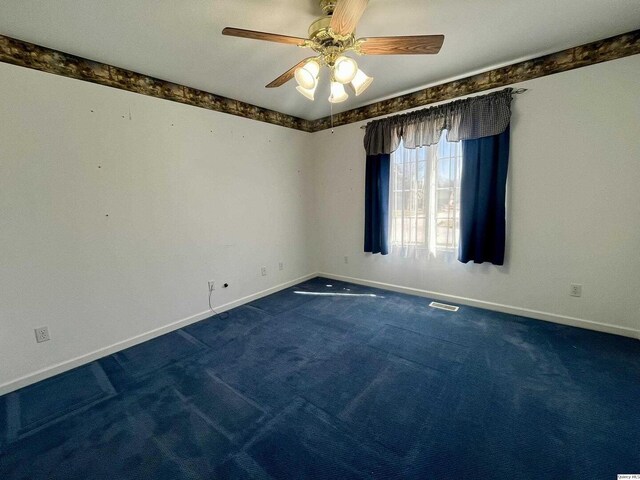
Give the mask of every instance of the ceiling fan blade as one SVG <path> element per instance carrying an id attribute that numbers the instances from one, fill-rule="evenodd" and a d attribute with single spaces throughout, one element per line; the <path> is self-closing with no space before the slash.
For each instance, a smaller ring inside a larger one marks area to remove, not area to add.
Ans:
<path id="1" fill-rule="evenodd" d="M 295 73 L 296 69 L 302 66 L 308 61 L 315 57 L 309 57 L 304 59 L 274 80 L 265 87 L 268 88 L 275 88 L 281 86 L 293 78 Z"/>
<path id="2" fill-rule="evenodd" d="M 369 55 L 384 55 L 407 54 L 438 54 L 444 41 L 444 35 L 420 35 L 418 36 L 373 37 L 362 38 L 361 53 Z"/>
<path id="3" fill-rule="evenodd" d="M 221 34 L 225 35 L 266 41 L 302 46 L 307 39 L 302 38 L 256 31 L 242 29 L 230 27 L 225 27 Z"/>
<path id="4" fill-rule="evenodd" d="M 333 13 L 330 26 L 333 31 L 334 32 L 341 35 L 348 35 L 355 31 L 355 29 L 368 4 L 368 0 L 338 0 L 337 4 Z"/>

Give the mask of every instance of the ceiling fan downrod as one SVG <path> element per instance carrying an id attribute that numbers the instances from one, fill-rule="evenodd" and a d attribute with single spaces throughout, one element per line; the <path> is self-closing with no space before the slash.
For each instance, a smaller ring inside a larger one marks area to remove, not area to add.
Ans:
<path id="1" fill-rule="evenodd" d="M 332 15 L 334 11 L 336 6 L 337 0 L 319 0 L 319 3 L 324 15 Z"/>

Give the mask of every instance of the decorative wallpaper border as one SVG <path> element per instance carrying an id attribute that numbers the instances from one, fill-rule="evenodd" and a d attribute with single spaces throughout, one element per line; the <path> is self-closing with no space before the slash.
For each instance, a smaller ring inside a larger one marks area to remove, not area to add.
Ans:
<path id="1" fill-rule="evenodd" d="M 154 97 L 225 113 L 308 132 L 310 131 L 310 122 L 307 120 L 189 87 L 173 83 L 120 68 L 86 59 L 5 36 L 0 35 L 0 61 L 67 77 L 99 84 Z"/>
<path id="2" fill-rule="evenodd" d="M 640 53 L 640 30 L 634 31 L 536 58 L 492 70 L 458 80 L 434 86 L 337 114 L 333 116 L 333 127 L 357 122 L 463 96 L 533 79 L 625 57 Z M 312 121 L 312 131 L 315 132 L 331 128 L 331 116 Z"/>
<path id="3" fill-rule="evenodd" d="M 5 36 L 0 35 L 0 61 L 7 63 L 146 95 L 307 132 L 316 132 L 331 128 L 331 116 L 310 121 L 229 98 L 151 77 L 142 74 L 79 57 Z M 507 66 L 371 104 L 334 115 L 333 126 L 345 125 L 434 103 L 575 69 L 640 53 L 640 29 L 630 32 Z"/>

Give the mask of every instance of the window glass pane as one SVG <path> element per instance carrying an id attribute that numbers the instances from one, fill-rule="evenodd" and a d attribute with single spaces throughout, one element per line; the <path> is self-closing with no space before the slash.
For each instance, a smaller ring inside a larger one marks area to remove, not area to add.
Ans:
<path id="1" fill-rule="evenodd" d="M 411 190 L 412 182 L 414 178 L 412 174 L 412 169 L 413 165 L 411 163 L 407 162 L 404 165 L 403 190 L 407 191 Z"/>
<path id="2" fill-rule="evenodd" d="M 424 198 L 425 193 L 424 190 L 421 186 L 416 193 L 416 203 L 417 201 L 416 209 L 417 213 L 423 215 L 425 214 L 425 196 Z"/>
<path id="3" fill-rule="evenodd" d="M 426 235 L 426 218 L 423 214 L 418 217 L 417 224 L 417 231 L 418 229 L 417 238 L 417 243 L 420 244 L 425 244 L 427 240 Z"/>
<path id="4" fill-rule="evenodd" d="M 444 134 L 437 145 L 410 150 L 404 149 L 402 145 L 392 154 L 391 185 L 391 205 L 390 234 L 392 245 L 418 247 L 430 252 L 456 249 L 458 244 L 459 220 L 460 176 L 462 163 L 460 143 L 448 143 Z M 428 244 L 433 241 L 433 245 Z"/>
<path id="5" fill-rule="evenodd" d="M 446 155 L 445 151 L 447 150 L 448 143 L 446 140 L 446 135 L 444 131 L 440 138 L 440 140 L 437 146 L 437 155 L 440 159 Z"/>
<path id="6" fill-rule="evenodd" d="M 425 160 L 421 160 L 418 164 L 417 177 L 419 186 L 423 186 L 424 184 L 425 177 L 426 173 L 426 162 Z"/>
<path id="7" fill-rule="evenodd" d="M 438 165 L 437 186 L 441 188 L 444 187 L 449 187 L 453 186 L 455 180 L 453 163 L 455 163 L 455 159 L 447 158 L 441 159 L 440 157 L 438 160 Z"/>
<path id="8" fill-rule="evenodd" d="M 402 202 L 403 194 L 401 191 L 395 193 L 394 206 L 395 207 L 394 210 L 400 210 L 402 207 Z"/>

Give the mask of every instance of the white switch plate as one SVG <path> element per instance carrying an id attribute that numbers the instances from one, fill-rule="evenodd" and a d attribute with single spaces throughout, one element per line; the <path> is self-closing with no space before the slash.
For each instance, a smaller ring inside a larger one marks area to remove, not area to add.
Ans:
<path id="1" fill-rule="evenodd" d="M 264 265 L 262 268 L 261 266 L 261 274 L 262 276 L 266 276 L 267 274 L 267 269 Z"/>
<path id="2" fill-rule="evenodd" d="M 284 266 L 283 262 L 279 262 L 279 269 L 280 271 L 284 270 Z"/>

